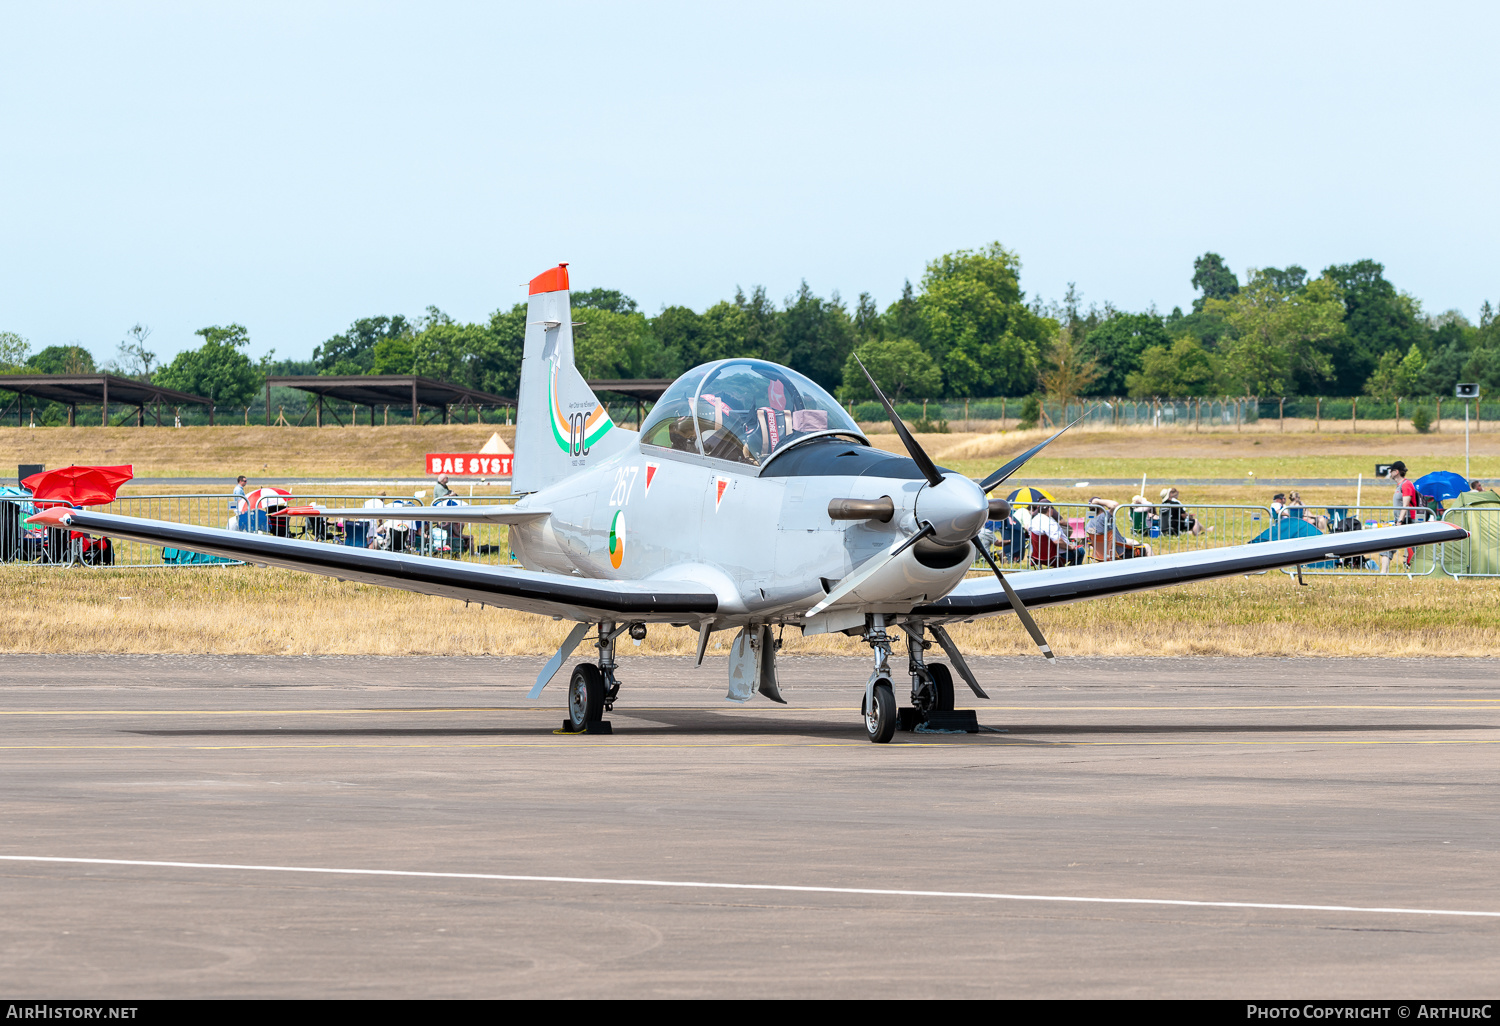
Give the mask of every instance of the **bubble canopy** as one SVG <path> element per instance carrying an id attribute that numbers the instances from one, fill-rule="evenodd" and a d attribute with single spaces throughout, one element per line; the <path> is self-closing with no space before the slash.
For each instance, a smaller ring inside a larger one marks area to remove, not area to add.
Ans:
<path id="1" fill-rule="evenodd" d="M 642 425 L 641 438 L 644 444 L 757 466 L 794 443 L 808 437 L 837 433 L 848 434 L 869 444 L 851 417 L 824 389 L 800 373 L 770 362 L 752 359 L 729 359 L 697 367 L 678 378 L 664 393 Z"/>

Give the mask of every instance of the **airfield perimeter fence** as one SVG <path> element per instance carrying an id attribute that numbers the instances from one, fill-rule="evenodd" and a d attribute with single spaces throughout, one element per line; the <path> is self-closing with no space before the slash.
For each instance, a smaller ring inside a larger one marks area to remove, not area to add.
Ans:
<path id="1" fill-rule="evenodd" d="M 1276 527 L 1270 539 L 1285 540 L 1315 533 L 1326 535 L 1394 525 L 1391 505 L 1361 507 L 1341 505 L 1275 513 L 1267 506 L 1198 504 L 1178 507 L 1141 505 L 1119 507 L 1114 517 L 1127 546 L 1143 542 L 1155 556 L 1247 544 Z M 1450 546 L 1434 545 L 1395 551 L 1387 573 L 1405 577 L 1428 576 L 1440 567 L 1451 577 L 1500 576 L 1500 510 L 1465 507 L 1446 511 L 1444 519 L 1470 530 L 1470 539 Z M 1021 570 L 1032 568 L 1031 533 L 1013 519 L 1009 528 L 999 521 L 986 525 L 996 534 L 991 552 L 1001 569 Z M 1084 502 L 1053 502 L 1071 542 L 1083 547 L 1086 563 L 1118 558 L 1116 545 L 1098 543 L 1085 531 L 1091 508 Z M 1380 561 L 1375 554 L 1304 564 L 1303 575 L 1383 576 Z M 976 560 L 970 571 L 984 576 L 991 572 L 982 560 Z M 1184 514 L 1204 529 L 1198 534 L 1189 529 Z M 1294 566 L 1283 571 L 1290 576 L 1299 573 Z M 1019 515 L 1024 519 L 1031 511 L 1025 508 Z M 1491 525 L 1487 532 L 1478 528 L 1484 524 Z"/>
<path id="2" fill-rule="evenodd" d="M 1204 550 L 1247 543 L 1268 529 L 1275 520 L 1270 509 L 1264 506 L 1194 504 L 1162 518 L 1160 505 L 1119 506 L 1114 518 L 1119 533 L 1130 542 L 1146 544 L 1154 556 Z M 1033 507 L 1020 507 L 1007 528 L 1003 522 L 990 522 L 987 526 L 996 534 L 992 552 L 1001 568 L 1017 570 L 1032 568 L 1031 534 L 1023 522 L 1029 521 Z M 1084 546 L 1086 561 L 1109 561 L 1117 558 L 1114 546 L 1096 543 L 1085 529 L 1091 513 L 1087 502 L 1050 502 L 1072 544 Z M 979 559 L 973 569 L 989 573 L 988 567 Z M 1189 524 L 1201 526 L 1201 532 L 1195 533 Z"/>
<path id="3" fill-rule="evenodd" d="M 1495 430 L 1500 417 L 1500 401 L 1467 402 L 1450 398 L 1426 397 L 1375 398 L 1370 396 L 1346 397 L 1288 396 L 1284 397 L 1222 396 L 1214 397 L 1153 397 L 1149 398 L 1093 397 L 1063 401 L 1042 399 L 1040 427 L 1061 426 L 1081 417 L 1083 425 L 1186 430 L 1238 430 L 1256 424 L 1263 430 L 1282 425 L 1287 420 L 1311 422 L 1330 432 L 1359 431 L 1363 422 L 1372 421 L 1369 431 L 1412 431 L 1411 419 L 1418 410 L 1425 412 L 1432 431 L 1462 431 L 1467 407 L 1473 431 Z M 1026 399 L 986 397 L 900 402 L 895 405 L 900 416 L 907 421 L 946 422 L 973 430 L 1017 427 Z M 860 422 L 885 422 L 886 414 L 877 403 L 850 404 L 850 413 Z"/>
<path id="4" fill-rule="evenodd" d="M 513 564 L 506 525 L 445 523 L 433 507 L 408 507 L 422 512 L 410 520 L 397 520 L 400 500 L 382 499 L 387 505 L 369 511 L 369 517 L 325 518 L 303 515 L 277 518 L 249 512 L 241 522 L 250 530 L 320 543 L 366 546 L 375 535 L 377 519 L 388 521 L 383 549 L 489 565 Z M 1196 504 L 1181 508 L 1183 517 L 1160 505 L 1121 506 L 1115 516 L 1118 529 L 1129 541 L 1147 544 L 1155 556 L 1249 543 L 1279 521 L 1266 506 Z M 1454 578 L 1500 577 L 1500 507 L 1456 507 L 1445 512 L 1443 519 L 1469 531 L 1470 538 L 1462 542 L 1397 551 L 1388 568 L 1390 576 L 1427 576 L 1439 570 Z M 92 510 L 196 526 L 222 528 L 230 523 L 232 495 L 126 496 Z M 20 545 L 0 551 L 0 559 L 16 564 L 68 567 L 86 563 L 84 546 L 60 529 L 26 529 L 20 525 Z M 119 539 L 113 540 L 113 567 L 146 567 L 236 565 L 238 561 Z M 1346 524 L 1366 529 L 1393 525 L 1393 510 L 1386 505 L 1312 507 L 1301 512 L 1311 530 L 1330 535 Z M 1016 520 L 987 524 L 995 534 L 992 554 L 1003 570 L 1031 569 L 1031 534 Z M 1087 502 L 1051 502 L 1071 540 L 1085 548 L 1087 561 L 1116 558 L 1113 545 L 1096 545 L 1085 529 L 1090 513 Z M 1378 559 L 1371 555 L 1304 565 L 1303 575 L 1382 576 Z M 291 499 L 296 506 L 317 504 L 327 508 L 355 508 L 378 495 L 303 495 Z M 42 502 L 0 499 L 0 514 L 16 510 L 16 523 L 0 518 L 8 532 Z M 1277 537 L 1297 537 L 1296 530 L 1282 526 Z M 1197 534 L 1187 528 L 1186 515 L 1203 528 Z M 977 573 L 990 573 L 981 559 L 971 569 Z M 507 505 L 515 500 L 505 496 L 492 503 L 470 503 Z M 1016 519 L 1025 519 L 1031 510 L 1021 506 Z M 1283 526 L 1298 514 L 1282 515 Z"/>
<path id="5" fill-rule="evenodd" d="M 376 529 L 376 520 L 385 520 L 406 528 L 387 525 L 385 546 L 390 550 L 492 565 L 512 563 L 506 525 L 457 524 L 441 521 L 433 507 L 422 507 L 422 517 L 396 521 L 399 499 L 369 495 L 300 495 L 290 498 L 294 506 L 320 505 L 326 508 L 359 508 L 366 500 L 379 499 L 387 505 L 369 511 L 369 517 L 325 518 L 308 515 L 273 517 L 262 511 L 235 515 L 230 511 L 235 495 L 192 495 L 124 496 L 107 505 L 86 507 L 93 511 L 202 527 L 226 528 L 233 519 L 250 531 L 322 543 L 367 546 Z M 60 529 L 27 529 L 20 525 L 21 543 L 7 558 L 12 562 L 65 567 L 82 563 L 82 548 Z M 129 540 L 112 539 L 113 567 L 145 567 L 233 565 L 241 562 Z M 0 505 L 15 508 L 22 521 L 32 508 L 49 505 L 45 502 L 0 500 Z M 508 505 L 516 500 L 502 496 L 495 504 Z"/>
<path id="6" fill-rule="evenodd" d="M 1500 577 L 1500 507 L 1492 506 L 1481 507 L 1467 506 L 1445 510 L 1443 521 L 1455 524 L 1468 532 L 1470 536 L 1463 541 L 1441 545 L 1440 563 L 1443 573 L 1454 578 L 1489 578 Z"/>
<path id="7" fill-rule="evenodd" d="M 1385 571 L 1379 553 L 1312 562 L 1301 566 L 1302 576 L 1347 576 L 1380 577 L 1384 575 L 1406 577 L 1429 576 L 1442 562 L 1442 544 L 1393 550 Z M 1384 528 L 1398 525 L 1391 502 L 1376 505 L 1356 506 L 1333 505 L 1286 511 L 1285 518 L 1301 519 L 1321 534 L 1341 537 L 1346 531 Z M 1294 530 L 1284 529 L 1282 533 L 1287 540 L 1299 536 Z M 1287 575 L 1298 575 L 1298 567 L 1282 568 Z M 1428 511 L 1416 510 L 1419 519 L 1428 519 Z"/>

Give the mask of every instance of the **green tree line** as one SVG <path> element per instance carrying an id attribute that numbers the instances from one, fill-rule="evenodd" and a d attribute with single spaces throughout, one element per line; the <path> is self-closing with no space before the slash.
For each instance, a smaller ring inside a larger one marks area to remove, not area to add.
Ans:
<path id="1" fill-rule="evenodd" d="M 1487 395 L 1500 388 L 1500 328 L 1487 301 L 1476 326 L 1455 310 L 1429 317 L 1417 299 L 1395 287 L 1375 260 L 1328 266 L 1314 278 L 1301 266 L 1250 268 L 1241 279 L 1216 252 L 1195 259 L 1190 283 L 1199 294 L 1189 310 L 1128 312 L 1107 304 L 1085 309 L 1072 286 L 1061 301 L 1046 304 L 1022 291 L 1020 257 L 999 244 L 946 254 L 928 263 L 920 280 L 882 310 L 867 291 L 850 308 L 837 292 L 821 298 L 805 283 L 778 304 L 760 287 L 742 290 L 700 312 L 678 304 L 648 317 L 621 291 L 599 288 L 573 292 L 577 362 L 588 378 L 670 378 L 697 364 L 726 357 L 758 357 L 791 366 L 852 403 L 874 399 L 853 358 L 856 352 L 883 388 L 896 400 L 1044 396 L 1367 395 L 1378 397 L 1448 395 L 1457 381 L 1479 381 Z M 250 332 L 240 324 L 207 326 L 196 333 L 203 341 L 160 367 L 147 347 L 150 330 L 135 325 L 104 369 L 130 374 L 231 407 L 251 404 L 268 375 L 419 374 L 510 397 L 517 391 L 527 306 L 520 302 L 477 323 L 461 323 L 433 306 L 414 319 L 400 314 L 365 317 L 313 348 L 310 360 L 249 359 Z M 93 355 L 83 346 L 50 346 L 32 355 L 21 337 L 0 332 L 0 365 L 12 372 L 87 373 L 97 369 Z"/>

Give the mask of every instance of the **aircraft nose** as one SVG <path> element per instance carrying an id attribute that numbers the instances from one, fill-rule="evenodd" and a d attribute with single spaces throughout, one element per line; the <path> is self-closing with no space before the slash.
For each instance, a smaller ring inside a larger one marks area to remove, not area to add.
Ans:
<path id="1" fill-rule="evenodd" d="M 917 521 L 931 524 L 934 530 L 934 541 L 948 545 L 968 544 L 983 526 L 988 514 L 988 499 L 976 483 L 960 474 L 948 473 L 939 485 L 924 487 L 918 497 L 916 504 Z"/>

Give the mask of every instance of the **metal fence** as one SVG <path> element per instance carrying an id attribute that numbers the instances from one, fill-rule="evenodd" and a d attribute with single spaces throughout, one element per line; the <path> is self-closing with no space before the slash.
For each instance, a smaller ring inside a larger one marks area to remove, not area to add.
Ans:
<path id="1" fill-rule="evenodd" d="M 1439 562 L 1442 572 L 1456 578 L 1479 577 L 1500 577 L 1500 507 L 1494 506 L 1481 507 L 1467 506 L 1448 509 L 1444 514 L 1443 521 L 1455 524 L 1468 532 L 1470 536 L 1461 542 L 1443 544 Z"/>
<path id="2" fill-rule="evenodd" d="M 1066 533 L 1066 551 L 1060 556 L 1037 552 L 1030 528 L 1036 505 L 1017 508 L 1011 519 L 986 523 L 994 538 L 991 552 L 1002 569 L 1023 569 L 1046 565 L 1059 565 L 1062 561 L 1089 562 L 1196 551 L 1248 543 L 1269 529 L 1275 519 L 1268 506 L 1196 504 L 1188 507 L 1143 503 L 1120 506 L 1105 522 L 1098 519 L 1087 502 L 1054 502 L 1049 504 L 1059 514 L 1054 518 Z M 974 568 L 989 573 L 982 560 Z"/>
<path id="3" fill-rule="evenodd" d="M 1381 576 L 1387 574 L 1411 577 L 1431 575 L 1441 561 L 1441 544 L 1397 549 L 1381 553 L 1308 563 L 1299 568 L 1282 568 L 1287 575 Z M 1314 530 L 1321 534 L 1342 534 L 1347 532 L 1397 526 L 1396 513 L 1390 503 L 1373 506 L 1346 506 L 1332 505 L 1321 508 L 1291 509 L 1283 511 L 1283 519 L 1295 517 L 1303 521 L 1302 533 Z M 1429 511 L 1415 510 L 1418 519 L 1424 519 Z M 1288 530 L 1284 536 L 1291 538 L 1299 535 Z"/>
<path id="4" fill-rule="evenodd" d="M 269 516 L 266 511 L 232 514 L 230 495 L 125 496 L 95 510 L 196 526 L 226 528 L 232 520 L 241 529 L 312 542 L 376 548 L 491 565 L 513 564 L 506 525 L 444 523 L 431 507 L 421 507 L 421 518 L 397 519 L 400 500 L 368 495 L 295 496 L 296 504 L 348 509 L 379 498 L 387 505 L 369 510 L 369 517 L 323 518 L 315 515 Z M 1266 506 L 1198 504 L 1178 507 L 1159 504 L 1122 505 L 1113 515 L 1114 537 L 1101 533 L 1087 502 L 1051 502 L 1066 538 L 1061 555 L 1051 562 L 1086 562 L 1204 550 L 1251 542 L 1276 526 L 1275 538 L 1393 526 L 1392 506 L 1334 506 L 1276 513 Z M 75 538 L 66 528 L 25 528 L 23 521 L 35 509 L 50 504 L 33 500 L 0 499 L 0 534 L 9 539 L 0 552 L 0 561 L 45 566 L 92 566 L 141 567 L 225 565 L 236 561 L 127 540 Z M 1471 536 L 1462 542 L 1393 551 L 1385 562 L 1376 555 L 1305 564 L 1300 571 L 1306 575 L 1375 576 L 1428 576 L 1438 571 L 1455 578 L 1500 577 L 1500 507 L 1469 507 L 1446 510 L 1443 519 L 1464 528 Z M 1033 509 L 1021 505 L 1013 518 L 986 524 L 993 537 L 991 552 L 1002 569 L 1018 570 L 1041 566 L 1027 522 Z M 974 565 L 975 572 L 989 572 L 982 560 Z M 502 496 L 496 505 L 515 501 Z"/>
<path id="5" fill-rule="evenodd" d="M 1384 422 L 1370 430 L 1411 430 L 1411 420 L 1420 410 L 1428 421 L 1428 431 L 1463 431 L 1466 413 L 1475 432 L 1494 430 L 1494 422 L 1500 419 L 1500 401 L 1477 402 L 1429 397 L 1300 397 L 1217 396 L 1213 397 L 1153 397 L 1149 398 L 1095 397 L 1072 399 L 1065 404 L 1053 398 L 1039 398 L 1043 426 L 1066 424 L 1082 416 L 1084 425 L 1188 430 L 1235 429 L 1257 424 L 1276 424 L 1287 419 L 1312 421 L 1332 431 L 1359 431 L 1362 421 Z M 990 422 L 1001 428 L 1016 426 L 1023 414 L 1027 398 L 979 398 L 905 401 L 897 404 L 898 414 L 907 420 L 961 423 Z M 887 414 L 875 403 L 851 404 L 850 411 L 857 420 L 883 422 Z"/>
<path id="6" fill-rule="evenodd" d="M 125 496 L 106 506 L 88 507 L 97 511 L 201 527 L 230 528 L 316 542 L 375 548 L 495 565 L 513 563 L 506 525 L 450 523 L 433 516 L 434 507 L 422 507 L 422 518 L 396 519 L 390 511 L 417 506 L 416 502 L 369 495 L 298 495 L 291 500 L 299 506 L 318 505 L 327 508 L 354 508 L 377 498 L 385 504 L 365 517 L 324 518 L 312 514 L 276 515 L 266 510 L 235 513 L 239 500 L 233 495 L 174 495 L 166 496 Z M 3 561 L 52 566 L 109 565 L 120 567 L 203 566 L 238 562 L 197 552 L 110 538 L 107 549 L 98 541 L 71 537 L 78 533 L 56 528 L 28 528 L 20 522 L 13 528 L 18 542 L 10 552 L 0 552 Z M 0 501 L 0 510 L 9 505 L 21 522 L 45 501 Z M 508 504 L 515 500 L 501 497 L 497 504 Z"/>

